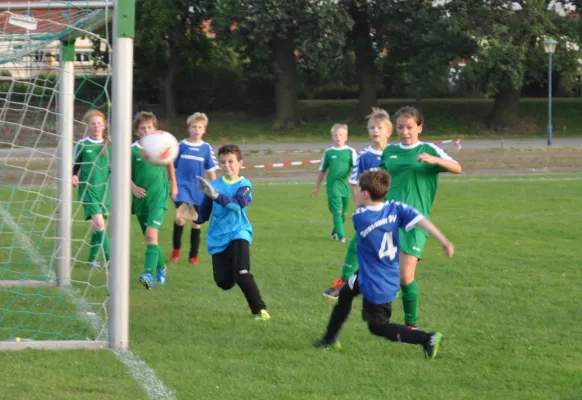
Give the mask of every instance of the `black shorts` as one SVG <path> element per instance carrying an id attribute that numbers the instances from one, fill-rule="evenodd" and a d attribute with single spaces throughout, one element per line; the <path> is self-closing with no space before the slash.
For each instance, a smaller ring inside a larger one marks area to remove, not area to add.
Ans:
<path id="1" fill-rule="evenodd" d="M 174 201 L 175 207 L 176 209 L 180 207 L 180 206 L 185 203 L 184 202 Z M 193 205 L 194 209 L 198 212 L 199 209 L 199 205 Z"/>
<path id="2" fill-rule="evenodd" d="M 391 303 L 378 304 L 374 304 L 368 301 L 364 297 L 363 303 L 362 316 L 364 321 L 374 325 L 379 325 L 390 321 L 392 310 Z M 355 297 L 360 294 L 360 290 L 356 272 L 348 281 L 348 283 L 342 288 L 344 297 L 350 296 Z M 339 295 L 342 295 L 341 290 Z"/>
<path id="3" fill-rule="evenodd" d="M 212 255 L 213 276 L 216 283 L 222 288 L 234 286 L 237 274 L 245 274 L 251 276 L 250 271 L 250 245 L 248 241 L 243 239 L 232 240 L 224 251 Z"/>

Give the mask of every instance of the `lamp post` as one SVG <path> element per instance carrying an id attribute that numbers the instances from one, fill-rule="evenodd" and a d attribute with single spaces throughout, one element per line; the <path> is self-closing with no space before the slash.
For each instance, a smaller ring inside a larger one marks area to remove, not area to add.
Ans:
<path id="1" fill-rule="evenodd" d="M 552 139 L 552 56 L 555 51 L 557 43 L 558 42 L 551 37 L 548 37 L 544 42 L 544 51 L 548 54 L 549 58 L 548 75 L 548 114 L 547 137 L 547 145 L 551 147 Z"/>

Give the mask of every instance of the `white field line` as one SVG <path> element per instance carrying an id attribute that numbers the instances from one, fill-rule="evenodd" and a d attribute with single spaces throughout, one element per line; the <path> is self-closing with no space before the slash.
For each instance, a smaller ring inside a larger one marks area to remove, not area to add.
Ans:
<path id="1" fill-rule="evenodd" d="M 125 366 L 133 378 L 142 388 L 147 395 L 149 399 L 172 400 L 176 399 L 174 393 L 168 389 L 151 368 L 142 360 L 130 351 L 122 351 L 112 350 L 116 356 Z M 90 305 L 81 297 L 76 289 L 69 287 L 65 288 L 61 288 L 71 299 L 75 306 L 80 319 L 93 328 L 94 331 L 99 332 L 100 339 L 108 340 L 108 334 L 107 329 L 103 329 L 106 325 L 103 320 L 97 313 L 93 313 Z M 0 215 L 4 223 L 11 228 L 18 239 L 28 251 L 28 254 L 32 262 L 39 267 L 39 269 L 52 278 L 54 278 L 54 274 L 46 270 L 48 264 L 42 255 L 38 253 L 31 241 L 29 236 L 18 226 L 6 208 L 0 202 Z"/>

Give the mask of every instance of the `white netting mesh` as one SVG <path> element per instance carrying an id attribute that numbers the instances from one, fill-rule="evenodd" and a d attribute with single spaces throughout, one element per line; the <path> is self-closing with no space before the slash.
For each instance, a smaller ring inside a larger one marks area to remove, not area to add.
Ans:
<path id="1" fill-rule="evenodd" d="M 58 148 L 63 145 L 58 125 L 61 82 L 60 39 L 75 42 L 75 103 L 74 134 L 76 142 L 87 135 L 87 125 L 81 118 L 88 109 L 99 109 L 109 119 L 110 102 L 109 93 L 111 70 L 109 66 L 110 40 L 107 19 L 113 12 L 109 9 L 92 9 L 80 7 L 76 1 L 70 7 L 0 11 L 0 341 L 18 338 L 35 340 L 103 338 L 106 334 L 107 308 L 107 271 L 101 250 L 98 260 L 103 268 L 91 268 L 87 262 L 92 232 L 91 221 L 86 221 L 81 203 L 77 201 L 77 192 L 73 193 L 73 233 L 71 266 L 73 286 L 64 290 L 56 287 L 42 286 L 42 282 L 53 282 L 56 274 L 56 257 L 57 185 Z"/>

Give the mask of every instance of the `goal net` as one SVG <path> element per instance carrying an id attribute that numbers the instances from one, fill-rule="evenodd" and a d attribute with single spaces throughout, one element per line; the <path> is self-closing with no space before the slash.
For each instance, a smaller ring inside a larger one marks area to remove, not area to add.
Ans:
<path id="1" fill-rule="evenodd" d="M 86 220 L 76 189 L 71 188 L 75 145 L 90 133 L 83 115 L 90 109 L 101 110 L 109 123 L 112 106 L 111 95 L 111 41 L 110 24 L 114 11 L 109 1 L 12 1 L 0 4 L 0 349 L 22 346 L 44 348 L 108 347 L 108 285 L 109 267 L 103 256 L 103 244 L 92 241 L 93 229 L 91 220 Z M 95 263 L 89 263 L 89 252 L 97 246 L 98 257 Z"/>

